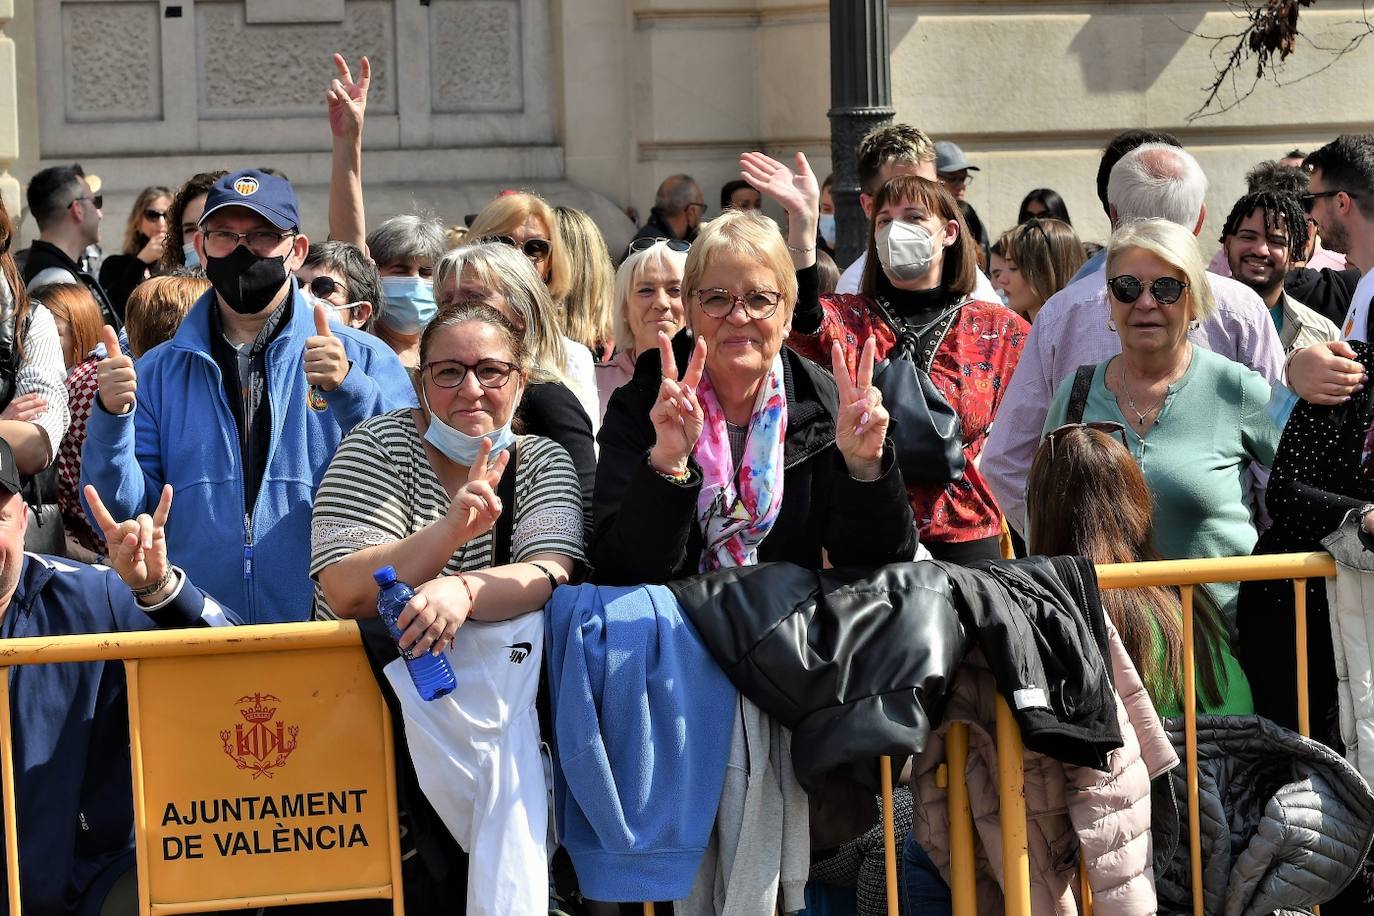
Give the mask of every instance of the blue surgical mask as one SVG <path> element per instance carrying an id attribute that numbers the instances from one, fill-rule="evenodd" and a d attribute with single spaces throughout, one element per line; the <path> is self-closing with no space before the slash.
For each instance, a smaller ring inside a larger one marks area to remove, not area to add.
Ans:
<path id="1" fill-rule="evenodd" d="M 836 234 L 836 219 L 833 213 L 829 214 L 821 213 L 819 217 L 818 227 L 820 236 L 832 249 L 835 244 Z"/>
<path id="2" fill-rule="evenodd" d="M 440 419 L 430 407 L 422 385 L 422 395 L 429 418 L 428 426 L 424 438 L 440 452 L 461 466 L 470 467 L 475 463 L 483 440 L 491 439 L 492 447 L 488 462 L 515 443 L 515 437 L 509 422 L 482 436 L 472 436 L 450 426 Z"/>
<path id="3" fill-rule="evenodd" d="M 436 315 L 437 309 L 432 282 L 419 277 L 385 277 L 381 279 L 384 305 L 380 320 L 397 333 L 411 335 L 420 333 Z"/>
<path id="4" fill-rule="evenodd" d="M 200 259 L 193 243 L 189 242 L 183 245 L 184 259 L 185 266 L 189 268 L 193 268 L 200 265 Z"/>

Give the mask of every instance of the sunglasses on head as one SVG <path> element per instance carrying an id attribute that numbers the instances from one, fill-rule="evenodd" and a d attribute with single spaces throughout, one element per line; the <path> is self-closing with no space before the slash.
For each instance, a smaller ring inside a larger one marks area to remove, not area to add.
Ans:
<path id="1" fill-rule="evenodd" d="M 689 242 L 681 240 L 662 237 L 642 237 L 631 242 L 627 252 L 631 254 L 647 250 L 658 244 L 662 243 L 671 250 L 679 252 L 688 252 L 691 246 Z"/>
<path id="2" fill-rule="evenodd" d="M 1170 305 L 1176 303 L 1188 287 L 1186 282 L 1168 276 L 1156 278 L 1147 286 L 1153 299 L 1160 305 Z M 1124 304 L 1134 303 L 1146 288 L 1140 279 L 1131 275 L 1119 275 L 1108 280 L 1108 286 L 1116 299 Z"/>
<path id="3" fill-rule="evenodd" d="M 1089 421 L 1091 422 L 1070 423 L 1064 424 L 1052 430 L 1045 436 L 1050 445 L 1050 455 L 1052 462 L 1055 458 L 1056 442 L 1059 436 L 1071 430 L 1080 429 L 1091 429 L 1110 435 L 1116 435 L 1122 444 L 1129 451 L 1130 447 L 1126 435 L 1126 428 L 1123 424 L 1113 421 Z"/>
<path id="4" fill-rule="evenodd" d="M 549 240 L 536 238 L 527 239 L 524 243 L 517 243 L 513 237 L 504 235 L 483 237 L 480 241 L 484 243 L 500 243 L 520 250 L 530 259 L 544 259 L 551 253 L 551 244 Z"/>

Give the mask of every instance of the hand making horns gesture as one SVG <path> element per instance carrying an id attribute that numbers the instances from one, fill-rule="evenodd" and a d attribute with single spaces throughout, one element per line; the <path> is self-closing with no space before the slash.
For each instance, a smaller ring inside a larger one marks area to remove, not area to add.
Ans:
<path id="1" fill-rule="evenodd" d="M 704 418 L 696 393 L 704 372 L 708 346 L 703 338 L 698 338 L 685 374 L 679 379 L 670 339 L 665 332 L 660 331 L 658 337 L 663 377 L 658 399 L 650 411 L 650 418 L 655 430 L 655 443 L 650 453 L 650 465 L 661 473 L 681 476 L 686 472 L 689 458 L 703 429 Z"/>
<path id="2" fill-rule="evenodd" d="M 872 384 L 876 354 L 876 340 L 870 336 L 865 343 L 858 362 L 856 379 L 852 380 L 839 341 L 832 345 L 832 371 L 838 390 L 839 415 L 837 421 L 836 442 L 852 477 L 862 480 L 873 480 L 880 476 L 889 415 L 882 403 L 881 391 Z"/>

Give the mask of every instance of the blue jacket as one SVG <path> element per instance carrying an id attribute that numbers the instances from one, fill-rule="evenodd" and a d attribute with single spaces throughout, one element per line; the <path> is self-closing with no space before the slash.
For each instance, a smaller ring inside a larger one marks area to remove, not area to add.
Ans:
<path id="1" fill-rule="evenodd" d="M 572 858 L 583 894 L 592 899 L 613 902 L 687 898 L 714 825 L 728 760 L 738 694 L 706 649 L 665 586 L 606 587 L 586 586 L 558 588 L 546 609 L 549 676 L 554 725 L 555 803 L 560 839 Z"/>
<path id="2" fill-rule="evenodd" d="M 310 618 L 314 589 L 309 574 L 311 508 L 315 491 L 343 436 L 362 420 L 389 410 L 416 405 L 414 389 L 398 358 L 377 338 L 341 325 L 333 326 L 353 365 L 341 386 L 312 403 L 303 368 L 304 341 L 315 333 L 313 313 L 297 291 L 290 321 L 266 349 L 267 386 L 273 427 L 267 464 L 251 520 L 251 533 L 245 524 L 244 477 L 235 421 L 224 393 L 220 370 L 210 353 L 211 309 L 217 307 L 213 290 L 198 300 L 171 340 L 148 351 L 137 363 L 138 385 L 136 409 L 118 417 L 102 409 L 98 397 L 90 415 L 82 458 L 82 482 L 94 485 L 115 518 L 131 518 L 155 508 L 164 482 L 173 484 L 176 497 L 167 528 L 170 557 L 203 588 L 240 611 L 248 623 L 298 621 Z"/>
<path id="3" fill-rule="evenodd" d="M 112 881 L 134 864 L 132 801 L 124 667 L 120 661 L 15 666 L 12 670 L 10 688 L 23 913 L 33 916 L 97 913 Z M 238 622 L 237 618 L 186 580 L 177 594 L 153 616 L 142 609 L 113 570 L 26 553 L 15 593 L 0 625 L 4 638 L 117 632 Z M 0 895 L 8 885 L 0 868 Z"/>

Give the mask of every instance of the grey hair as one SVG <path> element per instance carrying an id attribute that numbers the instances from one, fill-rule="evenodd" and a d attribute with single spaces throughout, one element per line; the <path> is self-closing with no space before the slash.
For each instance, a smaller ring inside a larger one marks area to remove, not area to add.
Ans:
<path id="1" fill-rule="evenodd" d="M 450 284 L 455 294 L 466 270 L 471 269 L 477 281 L 493 293 L 501 296 L 507 309 L 521 327 L 530 356 L 530 379 L 537 382 L 565 382 L 566 351 L 553 303 L 546 287 L 527 258 L 517 249 L 499 242 L 463 244 L 449 251 L 437 262 L 434 277 L 436 299 L 442 308 L 456 301 L 456 295 L 450 294 Z"/>
<path id="2" fill-rule="evenodd" d="M 685 174 L 676 174 L 665 179 L 660 185 L 656 193 L 655 206 L 663 211 L 665 215 L 673 216 L 682 213 L 694 200 L 699 188 L 694 179 Z"/>
<path id="3" fill-rule="evenodd" d="M 353 244 L 335 240 L 310 244 L 303 267 L 319 267 L 324 270 L 336 272 L 344 278 L 347 288 L 347 297 L 350 302 L 368 301 L 372 307 L 372 312 L 362 330 L 370 331 L 384 308 L 380 278 L 374 264 Z"/>
<path id="4" fill-rule="evenodd" d="M 618 350 L 629 351 L 633 348 L 635 338 L 629 323 L 629 302 L 635 286 L 644 270 L 651 266 L 666 267 L 676 272 L 680 282 L 685 270 L 687 253 L 673 250 L 664 242 L 658 242 L 651 246 L 633 253 L 622 262 L 616 274 L 613 294 L 614 324 L 614 336 Z"/>
<path id="5" fill-rule="evenodd" d="M 432 267 L 442 258 L 447 247 L 444 223 L 431 214 L 400 214 L 387 219 L 367 236 L 366 241 L 370 255 L 379 269 L 392 264 L 413 260 Z"/>
<path id="6" fill-rule="evenodd" d="M 1195 228 L 1201 215 L 1208 184 L 1206 176 L 1194 157 L 1183 149 L 1163 143 L 1147 143 L 1126 154 L 1112 169 L 1108 183 L 1108 202 L 1115 210 L 1118 222 L 1155 218 L 1169 220 L 1191 231 Z"/>

